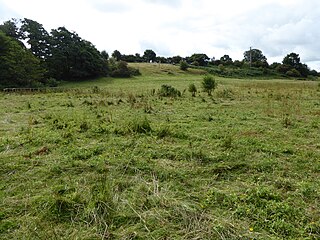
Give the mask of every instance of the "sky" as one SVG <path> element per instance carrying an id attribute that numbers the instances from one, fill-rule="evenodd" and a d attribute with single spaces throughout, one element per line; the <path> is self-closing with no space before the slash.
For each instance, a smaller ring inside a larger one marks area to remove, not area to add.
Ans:
<path id="1" fill-rule="evenodd" d="M 195 53 L 204 53 L 217 59 L 226 54 L 234 60 L 242 60 L 244 51 L 248 50 L 250 47 L 260 49 L 267 58 L 269 63 L 281 62 L 287 54 L 294 52 L 300 55 L 301 61 L 313 69 L 320 71 L 320 0 L 225 0 L 221 1 L 215 0 L 0 0 L 0 23 L 13 18 L 29 18 L 42 24 L 47 31 L 63 26 L 69 30 L 77 32 L 80 37 L 93 43 L 100 51 L 105 50 L 110 54 L 115 50 L 119 50 L 123 54 L 143 53 L 147 48 L 155 51 L 157 55 L 166 57 L 179 55 L 183 57 L 189 56 Z"/>

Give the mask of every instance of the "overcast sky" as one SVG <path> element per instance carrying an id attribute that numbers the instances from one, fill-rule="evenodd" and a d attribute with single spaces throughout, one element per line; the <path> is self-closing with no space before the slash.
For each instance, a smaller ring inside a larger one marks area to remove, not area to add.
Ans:
<path id="1" fill-rule="evenodd" d="M 284 56 L 292 52 L 300 54 L 301 60 L 312 68 L 320 71 L 320 0 L 314 0 L 207 0 L 0 0 L 0 22 L 15 18 L 28 18 L 43 24 L 47 31 L 64 25 L 69 30 L 77 32 L 81 37 L 91 42 L 100 50 L 106 50 L 110 54 L 116 49 L 125 54 L 143 53 L 147 49 L 152 49 L 160 56 L 189 56 L 194 53 L 205 53 L 210 57 L 220 58 L 226 53 L 235 60 L 242 60 L 244 51 L 248 50 L 250 46 L 260 49 L 267 58 L 270 64 L 275 61 L 281 62 Z"/>

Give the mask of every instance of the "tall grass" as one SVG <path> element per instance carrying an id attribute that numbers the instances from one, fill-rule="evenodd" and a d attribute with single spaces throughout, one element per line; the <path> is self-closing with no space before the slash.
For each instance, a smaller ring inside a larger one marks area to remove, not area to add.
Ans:
<path id="1" fill-rule="evenodd" d="M 178 71 L 168 66 L 173 75 L 158 69 L 156 76 L 144 75 L 133 79 L 105 80 L 77 84 L 77 90 L 47 93 L 0 93 L 0 174 L 1 178 L 0 211 L 0 239 L 318 239 L 320 235 L 319 205 L 320 135 L 320 93 L 316 82 L 238 80 L 217 78 L 219 85 L 211 97 L 200 91 L 194 97 L 187 91 L 178 98 L 159 97 L 154 89 L 160 89 L 163 84 L 167 84 L 182 92 L 193 82 L 199 89 L 203 76 Z M 141 65 L 141 72 L 154 71 L 158 66 Z"/>

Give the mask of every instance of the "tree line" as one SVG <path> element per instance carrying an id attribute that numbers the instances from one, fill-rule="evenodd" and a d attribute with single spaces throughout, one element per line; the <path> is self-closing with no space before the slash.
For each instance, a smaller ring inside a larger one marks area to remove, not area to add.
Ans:
<path id="1" fill-rule="evenodd" d="M 153 50 L 146 50 L 142 56 L 137 53 L 134 55 L 129 55 L 121 54 L 117 49 L 112 53 L 112 57 L 118 60 L 129 62 L 155 62 L 173 64 L 180 64 L 181 70 L 186 70 L 189 66 L 193 67 L 195 66 L 206 67 L 215 66 L 224 67 L 245 68 L 249 67 L 266 69 L 270 69 L 275 71 L 284 76 L 291 77 L 299 77 L 318 76 L 319 74 L 316 70 L 312 70 L 305 64 L 301 62 L 299 54 L 295 53 L 290 53 L 286 55 L 281 63 L 275 62 L 269 65 L 266 58 L 263 54 L 261 50 L 257 49 L 250 49 L 245 51 L 243 60 L 234 60 L 228 55 L 223 55 L 220 59 L 210 58 L 204 53 L 196 53 L 186 57 L 176 56 L 165 58 L 166 57 L 157 56 Z"/>
<path id="2" fill-rule="evenodd" d="M 240 61 L 238 60 L 233 61 L 229 55 L 224 55 L 220 59 L 210 58 L 205 53 L 196 53 L 187 57 L 176 56 L 170 57 L 165 57 L 157 56 L 153 50 L 149 49 L 145 50 L 143 56 L 138 53 L 128 55 L 122 54 L 117 49 L 112 53 L 110 58 L 106 51 L 98 51 L 92 43 L 82 38 L 75 32 L 70 31 L 64 27 L 60 27 L 47 32 L 42 24 L 30 19 L 25 18 L 23 19 L 13 19 L 6 21 L 0 25 L 0 87 L 7 87 L 44 86 L 42 85 L 56 86 L 57 80 L 72 81 L 77 81 L 85 79 L 91 79 L 103 76 L 122 77 L 128 77 L 139 74 L 139 70 L 128 67 L 128 62 L 155 62 L 173 64 L 180 64 L 181 70 L 187 70 L 188 67 L 208 67 L 212 66 L 240 68 L 245 68 L 249 66 L 255 68 L 271 69 L 289 77 L 306 77 L 310 75 L 318 76 L 318 72 L 309 68 L 306 64 L 301 63 L 299 54 L 295 53 L 291 53 L 286 56 L 281 63 L 268 64 L 267 59 L 259 49 L 251 49 L 244 52 L 244 59 Z"/>
<path id="3" fill-rule="evenodd" d="M 5 87 L 14 87 L 39 86 L 48 85 L 53 86 L 57 84 L 57 80 L 73 81 L 77 81 L 85 79 L 91 79 L 103 76 L 126 77 L 130 77 L 131 75 L 138 74 L 137 70 L 128 67 L 127 63 L 120 61 L 119 62 L 110 60 L 108 55 L 105 51 L 99 52 L 92 43 L 82 38 L 75 32 L 70 31 L 64 27 L 60 27 L 56 29 L 52 29 L 50 33 L 45 30 L 42 24 L 30 19 L 25 18 L 23 19 L 14 19 L 7 21 L 0 25 L 0 86 Z"/>

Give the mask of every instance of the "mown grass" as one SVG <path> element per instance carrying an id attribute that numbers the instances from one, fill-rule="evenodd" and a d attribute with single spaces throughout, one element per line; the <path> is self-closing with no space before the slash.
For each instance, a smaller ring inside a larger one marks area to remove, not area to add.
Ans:
<path id="1" fill-rule="evenodd" d="M 84 82 L 62 93 L 44 93 L 0 94 L 0 174 L 1 178 L 0 239 L 319 239 L 320 233 L 319 187 L 320 159 L 320 89 L 316 82 L 285 81 L 275 80 L 269 81 L 218 79 L 219 85 L 211 98 L 199 90 L 194 98 L 186 90 L 191 82 L 201 89 L 202 75 L 182 72 L 170 68 L 172 75 L 141 64 L 142 76 L 132 79 L 102 79 L 92 82 Z M 162 97 L 157 94 L 163 84 L 170 85 L 181 91 L 182 97 Z"/>

